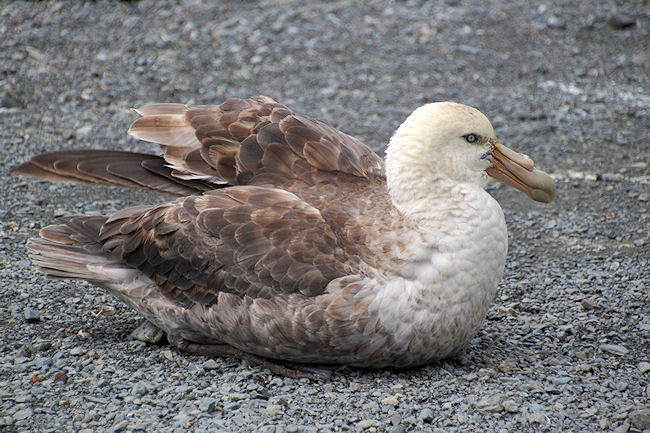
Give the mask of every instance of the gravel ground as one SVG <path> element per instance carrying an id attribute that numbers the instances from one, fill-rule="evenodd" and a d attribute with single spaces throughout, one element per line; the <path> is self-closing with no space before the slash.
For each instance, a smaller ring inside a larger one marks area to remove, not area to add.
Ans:
<path id="1" fill-rule="evenodd" d="M 0 324 L 0 431 L 167 431 L 354 432 L 650 431 L 649 180 L 650 68 L 647 1 L 554 1 L 531 7 L 528 1 L 365 1 L 363 9 L 352 2 L 285 1 L 242 2 L 0 3 L 0 121 L 2 201 L 0 208 Z M 557 201 L 549 206 L 536 204 L 508 187 L 492 190 L 503 206 L 510 231 L 509 263 L 494 304 L 481 331 L 459 356 L 439 364 L 404 372 L 339 368 L 328 383 L 286 379 L 238 361 L 183 356 L 166 345 L 148 345 L 129 336 L 143 321 L 111 297 L 85 283 L 47 282 L 31 268 L 23 243 L 41 227 L 68 213 L 109 213 L 125 206 L 161 201 L 158 195 L 115 188 L 60 185 L 7 176 L 9 168 L 32 154 L 74 146 L 128 148 L 142 147 L 124 133 L 135 116 L 128 108 L 151 102 L 217 103 L 229 96 L 266 94 L 355 135 L 381 152 L 391 133 L 412 109 L 427 101 L 454 100 L 476 106 L 491 118 L 502 142 L 530 155 L 558 180 Z"/>

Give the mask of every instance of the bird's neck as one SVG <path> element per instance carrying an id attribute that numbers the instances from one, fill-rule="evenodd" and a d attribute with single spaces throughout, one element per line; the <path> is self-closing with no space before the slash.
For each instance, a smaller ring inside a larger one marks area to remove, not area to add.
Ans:
<path id="1" fill-rule="evenodd" d="M 491 200 L 490 196 L 483 190 L 482 186 L 473 182 L 462 182 L 449 176 L 442 170 L 435 170 L 430 161 L 418 154 L 415 150 L 419 148 L 414 137 L 401 137 L 395 136 L 391 141 L 391 145 L 386 153 L 386 175 L 389 192 L 394 204 L 401 213 L 407 217 L 420 220 L 424 223 L 428 220 L 438 221 L 442 218 L 452 218 L 460 212 L 467 215 L 476 204 Z M 401 148 L 399 152 L 395 151 L 397 145 Z M 396 144 L 395 139 L 403 140 Z"/>

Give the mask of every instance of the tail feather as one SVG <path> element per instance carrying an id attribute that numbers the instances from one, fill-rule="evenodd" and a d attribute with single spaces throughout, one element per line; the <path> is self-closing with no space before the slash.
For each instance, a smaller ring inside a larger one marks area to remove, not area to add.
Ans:
<path id="1" fill-rule="evenodd" d="M 52 225 L 43 228 L 40 232 L 41 238 L 31 238 L 27 244 L 33 262 L 48 279 L 82 279 L 97 283 L 107 283 L 115 280 L 115 270 L 125 268 L 124 263 L 120 260 L 110 258 L 98 241 L 100 229 L 108 217 L 102 216 L 86 216 L 82 215 L 65 218 L 62 224 Z"/>
<path id="2" fill-rule="evenodd" d="M 27 244 L 33 262 L 40 272 L 44 273 L 47 279 L 58 280 L 79 279 L 88 281 L 104 289 L 133 308 L 144 317 L 162 329 L 167 329 L 157 311 L 174 310 L 174 316 L 182 316 L 181 309 L 161 293 L 157 285 L 139 270 L 128 265 L 119 257 L 115 257 L 101 245 L 100 230 L 108 219 L 104 216 L 79 215 L 63 219 L 61 224 L 44 227 L 40 232 L 41 238 L 31 238 Z M 143 209 L 139 207 L 124 210 L 119 214 L 123 215 Z"/>

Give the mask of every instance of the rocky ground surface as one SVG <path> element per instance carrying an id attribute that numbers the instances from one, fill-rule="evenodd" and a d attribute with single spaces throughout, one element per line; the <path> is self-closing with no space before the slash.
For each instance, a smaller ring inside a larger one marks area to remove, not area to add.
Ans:
<path id="1" fill-rule="evenodd" d="M 0 431 L 119 431 L 402 432 L 593 431 L 637 432 L 650 430 L 649 171 L 650 62 L 647 1 L 544 1 L 532 7 L 528 1 L 450 1 L 440 2 L 337 1 L 185 2 L 3 2 L 0 6 L 0 147 L 2 201 L 0 207 L 0 329 Z M 129 309 L 94 287 L 78 282 L 48 282 L 32 269 L 23 244 L 41 227 L 68 213 L 109 213 L 125 206 L 160 201 L 157 195 L 115 188 L 51 184 L 7 175 L 10 167 L 37 153 L 71 147 L 152 148 L 127 137 L 125 131 L 136 116 L 129 108 L 151 102 L 217 103 L 228 97 L 266 94 L 355 135 L 380 152 L 392 132 L 412 109 L 427 101 L 454 100 L 477 106 L 492 119 L 501 141 L 528 154 L 557 178 L 557 200 L 550 206 L 536 204 L 508 187 L 491 190 L 503 206 L 510 231 L 510 253 L 506 273 L 483 328 L 460 355 L 441 363 L 410 371 L 364 371 L 340 367 L 327 383 L 282 378 L 238 361 L 184 356 L 165 345 L 148 345 L 129 336 L 143 321 Z"/>

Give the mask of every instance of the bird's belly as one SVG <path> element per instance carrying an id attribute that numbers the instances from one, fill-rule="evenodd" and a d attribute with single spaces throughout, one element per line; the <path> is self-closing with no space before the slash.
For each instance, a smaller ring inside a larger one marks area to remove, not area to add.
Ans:
<path id="1" fill-rule="evenodd" d="M 503 273 L 507 248 L 507 234 L 504 221 L 496 215 L 493 221 L 487 220 L 484 226 L 460 236 L 456 232 L 447 240 L 441 236 L 429 247 L 421 247 L 416 256 L 421 259 L 414 261 L 397 273 L 368 287 L 367 291 L 359 293 L 357 297 L 369 299 L 367 314 L 378 318 L 374 328 L 382 331 L 376 334 L 385 334 L 385 342 L 366 358 L 366 363 L 375 362 L 366 366 L 407 368 L 447 357 L 461 349 L 477 331 L 485 316 L 494 297 L 497 284 Z"/>

